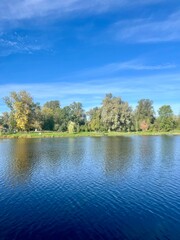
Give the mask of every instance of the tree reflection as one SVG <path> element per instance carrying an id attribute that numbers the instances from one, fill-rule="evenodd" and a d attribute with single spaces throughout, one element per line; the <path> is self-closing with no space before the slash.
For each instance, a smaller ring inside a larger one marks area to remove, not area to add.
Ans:
<path id="1" fill-rule="evenodd" d="M 160 143 L 160 149 L 161 163 L 166 165 L 166 167 L 171 167 L 173 164 L 175 157 L 175 153 L 176 137 L 174 136 L 163 136 L 159 139 L 161 140 Z"/>
<path id="2" fill-rule="evenodd" d="M 147 171 L 151 169 L 153 166 L 153 162 L 154 164 L 158 156 L 158 151 L 157 151 L 159 143 L 159 141 L 158 137 L 148 136 L 139 136 L 141 137 L 136 137 L 135 141 L 135 145 L 137 162 L 139 165 L 140 171 L 143 170 Z"/>
<path id="3" fill-rule="evenodd" d="M 33 169 L 35 162 L 34 156 L 36 152 L 36 146 L 37 141 L 32 140 L 28 139 L 17 139 L 19 140 L 14 140 L 12 143 L 12 166 L 12 172 L 13 178 L 14 178 L 18 181 L 24 181 L 30 177 L 33 170 Z"/>
<path id="4" fill-rule="evenodd" d="M 111 174 L 116 172 L 120 172 L 123 173 L 127 171 L 131 165 L 132 164 L 133 156 L 133 151 L 134 151 L 131 137 L 107 137 L 109 138 L 105 138 L 103 149 L 103 154 L 104 158 L 105 168 L 106 173 Z"/>

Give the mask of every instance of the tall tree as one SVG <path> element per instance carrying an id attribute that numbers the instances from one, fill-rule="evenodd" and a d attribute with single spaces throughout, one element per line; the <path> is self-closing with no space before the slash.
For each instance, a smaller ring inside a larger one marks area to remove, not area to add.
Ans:
<path id="1" fill-rule="evenodd" d="M 159 116 L 156 122 L 156 127 L 157 125 L 158 130 L 163 131 L 169 131 L 174 129 L 175 127 L 175 122 L 172 109 L 171 109 L 170 105 L 163 105 L 163 106 L 159 108 L 158 112 Z"/>
<path id="2" fill-rule="evenodd" d="M 10 127 L 10 114 L 8 112 L 4 112 L 1 117 L 0 120 L 1 118 L 0 124 L 2 127 L 8 130 Z"/>
<path id="3" fill-rule="evenodd" d="M 111 93 L 110 94 L 106 94 L 105 98 L 103 99 L 102 106 L 102 110 L 101 115 L 102 121 L 104 125 L 105 129 L 110 131 L 112 130 L 116 130 L 118 128 L 119 124 L 119 118 L 120 110 L 121 98 L 113 97 Z"/>
<path id="4" fill-rule="evenodd" d="M 31 129 L 33 120 L 34 120 L 34 112 L 35 104 L 31 96 L 28 92 L 24 91 L 19 91 L 21 92 L 11 92 L 9 97 L 5 97 L 4 99 L 7 106 L 10 108 L 11 112 L 10 114 L 16 123 L 16 128 L 19 130 L 24 131 L 28 131 Z"/>
<path id="5" fill-rule="evenodd" d="M 122 131 L 129 130 L 131 129 L 132 121 L 132 110 L 129 106 L 127 102 L 122 101 L 120 97 L 113 97 L 112 94 L 107 94 L 103 101 L 102 107 L 101 118 L 104 125 L 105 129 L 111 131 L 111 130 L 116 131 Z"/>
<path id="6" fill-rule="evenodd" d="M 16 123 L 13 115 L 12 112 L 3 112 L 1 118 L 0 116 L 0 121 L 1 129 L 3 129 L 5 131 L 11 132 L 16 129 Z"/>
<path id="7" fill-rule="evenodd" d="M 133 124 L 133 120 L 132 109 L 127 102 L 121 102 L 120 111 L 120 123 L 119 130 L 122 131 L 131 131 Z"/>
<path id="8" fill-rule="evenodd" d="M 149 125 L 153 124 L 155 119 L 154 114 L 153 101 L 152 101 L 148 99 L 141 99 L 138 103 L 138 104 L 135 111 L 135 126 L 136 130 L 146 130 L 151 126 Z"/>
<path id="9" fill-rule="evenodd" d="M 99 131 L 101 128 L 101 108 L 95 107 L 97 108 L 90 109 L 88 113 L 87 114 L 89 117 L 89 126 L 90 130 L 95 131 Z"/>
<path id="10" fill-rule="evenodd" d="M 61 109 L 59 117 L 60 117 L 60 126 L 59 130 L 62 131 L 67 131 L 68 129 L 68 124 L 72 119 L 71 114 L 71 110 L 69 106 L 65 106 L 65 107 Z"/>
<path id="11" fill-rule="evenodd" d="M 75 122 L 77 128 L 77 132 L 79 132 L 81 124 L 82 125 L 84 125 L 86 120 L 86 116 L 84 110 L 82 106 L 82 103 L 78 102 L 74 102 L 68 107 L 70 107 L 71 121 Z"/>
<path id="12" fill-rule="evenodd" d="M 45 103 L 42 109 L 43 123 L 43 128 L 46 130 L 59 130 L 60 126 L 60 110 L 61 112 L 60 106 L 60 102 L 57 100 L 53 101 L 49 101 Z"/>
<path id="13" fill-rule="evenodd" d="M 164 105 L 160 107 L 158 111 L 159 117 L 162 118 L 167 118 L 171 117 L 172 119 L 173 115 L 173 112 L 170 105 Z"/>
<path id="14" fill-rule="evenodd" d="M 49 108 L 45 107 L 43 107 L 42 110 L 42 122 L 43 120 L 42 125 L 43 130 L 48 130 L 52 131 L 54 128 L 54 121 L 53 110 Z"/>
<path id="15" fill-rule="evenodd" d="M 43 120 L 41 108 L 39 103 L 37 103 L 36 105 L 35 103 L 34 110 L 34 118 L 32 124 L 32 129 L 35 130 L 42 130 Z"/>

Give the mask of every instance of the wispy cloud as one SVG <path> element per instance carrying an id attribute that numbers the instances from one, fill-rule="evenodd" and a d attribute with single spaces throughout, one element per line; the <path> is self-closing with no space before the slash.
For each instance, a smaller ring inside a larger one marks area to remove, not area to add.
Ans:
<path id="1" fill-rule="evenodd" d="M 110 31 L 114 35 L 117 40 L 135 43 L 146 43 L 174 41 L 179 41 L 180 39 L 180 11 L 177 12 L 170 15 L 165 19 L 161 20 L 155 20 L 151 18 L 145 19 L 136 19 L 132 20 L 122 21 L 116 23 L 111 26 Z"/>
<path id="2" fill-rule="evenodd" d="M 46 47 L 39 43 L 37 39 L 33 39 L 28 37 L 29 36 L 24 36 L 20 35 L 15 32 L 16 33 L 10 34 L 12 35 L 0 34 L 0 56 L 7 56 L 16 53 L 26 53 L 30 54 L 34 52 L 39 51 L 46 48 Z"/>
<path id="3" fill-rule="evenodd" d="M 43 17 L 49 15 L 55 17 L 55 13 L 60 17 L 68 14 L 68 15 L 82 11 L 88 13 L 99 13 L 118 8 L 128 7 L 136 5 L 141 5 L 154 4 L 159 2 L 163 2 L 165 0 L 138 0 L 134 1 L 130 0 L 94 0 L 90 1 L 78 0 L 65 0 L 67 1 L 59 0 L 7 0 L 1 0 L 0 5 L 0 20 L 8 20 L 12 21 L 13 20 L 28 19 L 38 17 Z"/>
<path id="4" fill-rule="evenodd" d="M 71 82 L 65 81 L 48 83 L 44 84 L 40 83 L 26 84 L 6 84 L 0 85 L 0 98 L 1 98 L 7 95 L 12 91 L 18 91 L 23 89 L 29 91 L 35 99 L 37 101 L 43 103 L 48 100 L 53 99 L 59 99 L 62 103 L 62 105 L 67 105 L 74 101 L 81 101 L 86 109 L 92 107 L 97 106 L 101 104 L 102 99 L 106 93 L 111 92 L 117 96 L 121 96 L 124 100 L 129 101 L 133 106 L 140 98 L 149 98 L 153 100 L 157 104 L 172 104 L 172 106 L 176 106 L 176 113 L 180 112 L 180 108 L 178 107 L 179 101 L 178 97 L 180 92 L 180 83 L 179 85 L 180 74 L 157 74 L 145 76 L 147 75 L 132 77 L 124 77 L 91 79 L 91 80 L 84 82 Z M 157 84 L 152 84 L 153 81 Z"/>
<path id="5" fill-rule="evenodd" d="M 140 61 L 137 59 L 134 60 L 124 62 L 120 62 L 112 63 L 105 65 L 101 67 L 93 68 L 95 69 L 90 69 L 79 72 L 79 75 L 93 76 L 110 74 L 115 73 L 122 71 L 132 70 L 133 71 L 152 71 L 165 70 L 177 68 L 175 64 L 161 64 L 155 65 L 145 64 Z"/>
<path id="6" fill-rule="evenodd" d="M 1 32 L 12 32 L 12 29 L 18 29 L 19 26 L 27 26 L 28 21 L 30 20 L 32 26 L 36 28 L 38 25 L 42 27 L 43 23 L 47 23 L 51 19 L 61 19 L 65 17 L 69 18 L 90 15 L 105 13 L 111 11 L 123 10 L 127 11 L 132 8 L 136 9 L 142 6 L 162 3 L 166 2 L 170 2 L 170 0 L 138 0 L 134 1 L 130 0 L 94 0 L 90 1 L 78 0 L 65 0 L 67 1 L 59 0 L 0 0 L 0 55 L 8 55 L 15 52 L 23 52 L 30 53 L 43 48 L 42 44 L 34 42 L 28 42 L 27 38 L 23 39 L 19 37 L 16 39 L 7 39 L 5 36 L 1 37 Z M 111 26 L 112 37 L 122 41 L 137 42 L 146 42 L 169 41 L 180 40 L 180 12 L 177 13 L 171 15 L 166 19 L 157 21 L 150 18 L 148 19 L 139 19 L 117 22 Z M 83 31 L 83 36 L 87 35 Z M 108 66 L 113 68 L 115 66 Z"/>

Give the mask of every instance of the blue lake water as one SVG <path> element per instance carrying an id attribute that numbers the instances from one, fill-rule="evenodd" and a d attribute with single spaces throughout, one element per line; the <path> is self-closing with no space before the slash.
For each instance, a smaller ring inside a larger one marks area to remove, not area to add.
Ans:
<path id="1" fill-rule="evenodd" d="M 103 239 L 160 239 L 180 240 L 180 136 L 135 136 L 133 137 L 100 137 L 45 139 L 24 139 L 0 140 L 0 239 Z"/>

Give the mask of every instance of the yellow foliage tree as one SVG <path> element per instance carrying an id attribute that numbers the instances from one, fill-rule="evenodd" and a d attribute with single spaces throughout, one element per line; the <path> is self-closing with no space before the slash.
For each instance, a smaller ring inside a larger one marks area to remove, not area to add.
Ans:
<path id="1" fill-rule="evenodd" d="M 32 98 L 28 92 L 24 91 L 21 91 L 17 93 L 15 92 L 11 92 L 10 97 L 6 97 L 5 100 L 6 103 L 10 108 L 12 112 L 14 119 L 15 120 L 17 129 L 22 131 L 26 131 L 30 130 L 31 126 L 31 125 L 33 122 L 34 115 L 35 109 L 35 105 Z"/>

